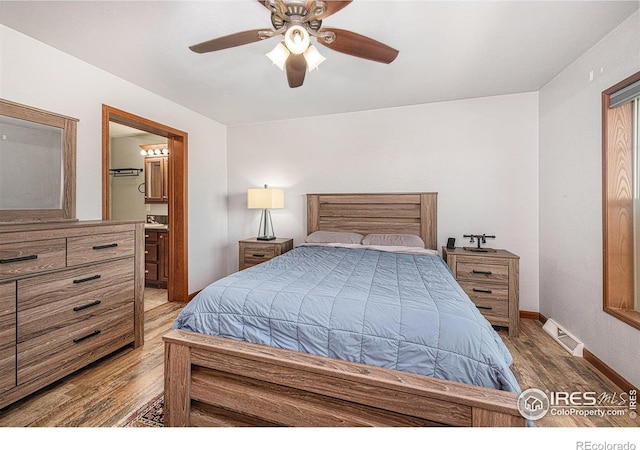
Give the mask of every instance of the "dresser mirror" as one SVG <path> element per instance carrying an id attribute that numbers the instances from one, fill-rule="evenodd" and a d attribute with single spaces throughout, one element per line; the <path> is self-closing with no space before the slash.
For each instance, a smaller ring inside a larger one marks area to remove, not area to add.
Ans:
<path id="1" fill-rule="evenodd" d="M 0 98 L 0 223 L 59 221 L 64 220 L 75 220 L 75 185 L 76 119 L 5 100 Z"/>

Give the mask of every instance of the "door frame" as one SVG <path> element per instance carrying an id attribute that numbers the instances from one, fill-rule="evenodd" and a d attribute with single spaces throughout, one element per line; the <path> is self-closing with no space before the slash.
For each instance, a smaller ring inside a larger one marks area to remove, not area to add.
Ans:
<path id="1" fill-rule="evenodd" d="M 187 162 L 188 133 L 103 104 L 102 109 L 102 217 L 104 221 L 110 219 L 109 206 L 110 189 L 109 185 L 110 149 L 109 121 L 167 138 L 169 153 L 168 157 L 169 167 L 168 185 L 169 189 L 168 215 L 169 237 L 169 266 L 168 301 L 186 302 L 189 300 L 188 287 L 188 236 L 187 207 L 188 203 L 187 190 L 188 183 Z"/>

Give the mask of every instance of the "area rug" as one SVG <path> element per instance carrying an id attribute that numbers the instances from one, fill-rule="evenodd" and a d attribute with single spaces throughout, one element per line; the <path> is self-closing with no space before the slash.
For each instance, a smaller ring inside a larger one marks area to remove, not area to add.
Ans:
<path id="1" fill-rule="evenodd" d="M 121 426 L 124 427 L 163 427 L 164 405 L 164 394 L 159 394 L 144 405 L 126 419 Z"/>

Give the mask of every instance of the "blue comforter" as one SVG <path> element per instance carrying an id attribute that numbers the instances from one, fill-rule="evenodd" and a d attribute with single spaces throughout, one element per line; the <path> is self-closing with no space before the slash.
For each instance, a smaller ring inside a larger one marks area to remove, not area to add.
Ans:
<path id="1" fill-rule="evenodd" d="M 500 338 L 457 283 L 445 262 L 437 255 L 411 254 L 363 249 L 336 248 L 323 246 L 304 246 L 254 267 L 233 274 L 210 285 L 198 294 L 182 311 L 174 324 L 176 328 L 383 367 L 508 391 L 520 392 L 520 388 L 510 368 L 512 357 Z"/>

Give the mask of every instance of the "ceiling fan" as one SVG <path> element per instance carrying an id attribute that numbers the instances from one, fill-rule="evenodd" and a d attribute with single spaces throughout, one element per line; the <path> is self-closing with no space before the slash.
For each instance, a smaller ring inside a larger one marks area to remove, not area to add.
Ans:
<path id="1" fill-rule="evenodd" d="M 310 42 L 310 37 L 315 37 L 318 43 L 335 51 L 369 60 L 389 64 L 398 56 L 398 51 L 378 41 L 350 31 L 336 28 L 322 28 L 322 20 L 338 12 L 350 4 L 353 0 L 257 0 L 271 12 L 272 29 L 260 29 L 243 31 L 206 41 L 189 47 L 195 53 L 206 53 L 248 44 L 277 36 L 283 36 L 283 40 L 267 56 L 282 70 L 286 70 L 289 86 L 293 88 L 301 86 L 304 81 L 306 70 L 312 71 L 325 59 Z"/>

